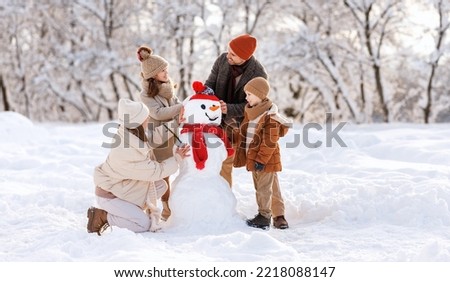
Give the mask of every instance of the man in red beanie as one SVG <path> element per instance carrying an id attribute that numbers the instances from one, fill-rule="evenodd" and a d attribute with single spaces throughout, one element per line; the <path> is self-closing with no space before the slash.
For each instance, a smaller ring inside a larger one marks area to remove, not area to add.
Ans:
<path id="1" fill-rule="evenodd" d="M 256 77 L 263 77 L 267 79 L 267 74 L 265 69 L 261 63 L 252 56 L 257 46 L 257 41 L 255 37 L 247 34 L 242 34 L 232 39 L 228 45 L 228 51 L 220 55 L 216 60 L 209 76 L 204 84 L 213 89 L 216 95 L 220 100 L 223 117 L 222 118 L 222 125 L 226 131 L 229 139 L 235 145 L 233 134 L 238 134 L 239 126 L 244 117 L 244 109 L 247 102 L 244 87 L 249 81 Z M 221 174 L 232 187 L 232 173 L 233 161 L 234 155 L 223 161 Z"/>

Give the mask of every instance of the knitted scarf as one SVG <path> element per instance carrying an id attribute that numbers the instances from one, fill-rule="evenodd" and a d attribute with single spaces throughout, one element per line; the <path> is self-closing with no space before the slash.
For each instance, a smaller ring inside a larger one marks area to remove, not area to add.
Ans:
<path id="1" fill-rule="evenodd" d="M 229 81 L 228 83 L 227 96 L 225 102 L 228 103 L 236 103 L 235 98 L 234 100 L 234 95 L 236 84 L 236 78 L 243 74 L 249 64 L 250 60 L 245 61 L 242 65 L 230 65 Z"/>
<path id="2" fill-rule="evenodd" d="M 254 120 L 256 118 L 265 112 L 266 112 L 270 109 L 272 105 L 272 101 L 268 98 L 266 98 L 260 103 L 259 104 L 252 107 L 250 107 L 248 103 L 245 108 L 245 113 L 246 113 L 249 120 L 250 121 Z"/>
<path id="3" fill-rule="evenodd" d="M 220 138 L 224 142 L 227 152 L 227 156 L 229 157 L 234 154 L 234 150 L 231 145 L 223 129 L 218 126 L 214 125 L 202 124 L 185 124 L 181 130 L 181 134 L 189 132 L 193 132 L 192 137 L 192 151 L 194 160 L 196 164 L 197 169 L 201 170 L 205 167 L 205 163 L 208 158 L 208 155 L 205 138 L 203 133 L 209 133 L 214 134 Z"/>
<path id="4" fill-rule="evenodd" d="M 174 88 L 173 84 L 171 80 L 168 80 L 170 81 L 160 83 L 159 86 L 159 92 L 158 94 L 169 101 L 174 95 Z"/>
<path id="5" fill-rule="evenodd" d="M 157 83 L 158 91 L 157 95 L 158 95 L 170 101 L 170 99 L 174 97 L 174 85 L 170 78 L 167 82 L 155 82 Z M 144 96 L 153 97 L 154 97 L 155 93 L 154 92 L 152 96 L 148 94 L 149 88 L 149 80 L 148 80 L 141 78 L 141 92 Z"/>

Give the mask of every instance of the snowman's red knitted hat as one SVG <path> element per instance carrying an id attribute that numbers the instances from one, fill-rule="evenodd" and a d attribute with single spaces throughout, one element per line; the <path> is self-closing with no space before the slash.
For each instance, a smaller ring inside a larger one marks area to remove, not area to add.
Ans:
<path id="1" fill-rule="evenodd" d="M 219 101 L 219 100 L 215 95 L 214 91 L 209 87 L 203 84 L 202 82 L 198 81 L 194 81 L 192 85 L 192 87 L 195 92 L 195 94 L 188 100 L 200 99 L 204 99 L 208 100 Z"/>

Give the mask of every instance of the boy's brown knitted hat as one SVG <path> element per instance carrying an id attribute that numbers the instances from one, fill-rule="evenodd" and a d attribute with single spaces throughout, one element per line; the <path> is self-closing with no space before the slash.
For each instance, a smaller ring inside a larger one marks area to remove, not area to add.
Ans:
<path id="1" fill-rule="evenodd" d="M 268 96 L 270 88 L 270 86 L 268 82 L 265 78 L 261 77 L 256 77 L 251 80 L 244 86 L 244 90 L 245 92 L 249 92 L 263 100 Z"/>

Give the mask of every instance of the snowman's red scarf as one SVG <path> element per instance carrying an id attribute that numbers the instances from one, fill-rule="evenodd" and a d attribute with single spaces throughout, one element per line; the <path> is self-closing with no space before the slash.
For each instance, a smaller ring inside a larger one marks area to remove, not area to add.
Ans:
<path id="1" fill-rule="evenodd" d="M 227 152 L 227 157 L 233 155 L 234 151 L 228 139 L 224 130 L 218 126 L 214 125 L 202 124 L 184 124 L 182 129 L 181 134 L 189 132 L 193 132 L 192 137 L 192 147 L 193 157 L 196 164 L 197 169 L 201 170 L 205 167 L 205 163 L 208 158 L 208 154 L 206 144 L 203 133 L 209 133 L 214 134 L 220 138 L 224 142 Z"/>

